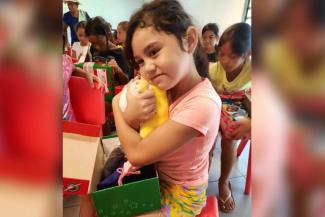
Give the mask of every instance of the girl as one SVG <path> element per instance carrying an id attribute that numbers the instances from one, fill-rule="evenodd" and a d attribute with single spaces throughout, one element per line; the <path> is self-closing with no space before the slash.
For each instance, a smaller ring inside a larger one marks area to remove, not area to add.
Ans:
<path id="1" fill-rule="evenodd" d="M 203 46 L 207 55 L 209 62 L 215 62 L 218 60 L 217 43 L 219 39 L 219 29 L 216 23 L 208 23 L 203 27 L 202 32 Z"/>
<path id="2" fill-rule="evenodd" d="M 86 61 L 86 59 L 90 46 L 88 39 L 85 34 L 86 21 L 80 21 L 75 27 L 79 41 L 80 42 L 75 42 L 72 47 L 72 49 L 76 52 L 76 56 L 78 60 L 78 63 L 82 63 Z"/>
<path id="3" fill-rule="evenodd" d="M 219 62 L 210 67 L 209 74 L 214 87 L 219 94 L 231 94 L 236 92 L 245 88 L 249 89 L 251 85 L 251 63 L 250 59 L 251 45 L 251 27 L 245 23 L 238 23 L 229 27 L 222 35 L 218 44 L 219 54 Z M 235 133 L 222 131 L 223 136 L 221 142 L 222 149 L 221 156 L 221 174 L 219 180 L 219 195 L 220 209 L 225 212 L 229 212 L 233 210 L 235 206 L 234 200 L 232 196 L 229 178 L 231 171 L 235 161 L 235 148 L 232 141 L 241 137 L 250 132 L 250 120 L 244 119 L 237 122 L 235 126 Z M 248 105 L 247 111 L 250 111 L 250 102 L 246 99 L 243 105 Z"/>
<path id="4" fill-rule="evenodd" d="M 128 26 L 128 22 L 127 21 L 123 21 L 119 23 L 117 27 L 117 40 L 119 44 L 123 47 L 125 46 L 126 34 Z"/>
<path id="5" fill-rule="evenodd" d="M 90 52 L 93 58 L 98 57 L 98 56 L 103 57 L 108 60 L 107 64 L 113 68 L 114 72 L 114 80 L 117 85 L 125 84 L 129 81 L 126 73 L 128 69 L 124 59 L 123 53 L 122 49 L 118 48 L 112 43 L 113 37 L 109 22 L 108 24 L 102 17 L 97 16 L 89 20 L 86 25 L 85 29 L 86 35 L 89 41 L 92 45 L 90 49 Z"/>
<path id="6" fill-rule="evenodd" d="M 190 18 L 178 1 L 174 0 L 156 0 L 146 4 L 132 16 L 129 25 L 125 47 L 126 56 L 143 77 L 161 89 L 167 91 L 170 106 L 169 111 L 169 119 L 145 138 L 141 139 L 138 132 L 139 123 L 151 118 L 154 114 L 155 108 L 154 94 L 150 88 L 139 94 L 130 96 L 130 90 L 127 95 L 128 104 L 126 111 L 122 114 L 119 107 L 119 94 L 113 100 L 113 108 L 117 131 L 122 145 L 128 159 L 133 166 L 142 166 L 155 163 L 160 179 L 162 214 L 166 216 L 194 216 L 200 214 L 201 210 L 205 205 L 208 180 L 208 155 L 218 131 L 220 117 L 221 103 L 220 99 L 209 80 L 200 76 L 199 71 L 203 74 L 207 71 L 207 61 L 196 66 L 195 61 L 205 54 L 198 50 L 198 33 Z"/>

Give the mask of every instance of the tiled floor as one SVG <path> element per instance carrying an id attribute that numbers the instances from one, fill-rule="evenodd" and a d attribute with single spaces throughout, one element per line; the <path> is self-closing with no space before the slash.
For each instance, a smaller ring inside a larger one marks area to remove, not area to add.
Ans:
<path id="1" fill-rule="evenodd" d="M 243 193 L 244 192 L 247 166 L 249 149 L 249 145 L 247 145 L 241 155 L 238 159 L 236 164 L 232 172 L 230 181 L 232 185 L 232 190 L 236 205 L 236 209 L 231 213 L 225 213 L 219 212 L 219 217 L 251 217 L 251 196 L 248 196 Z M 216 147 L 214 151 L 214 156 L 210 170 L 209 179 L 209 184 L 207 192 L 208 195 L 218 195 L 218 179 L 220 175 L 220 156 L 221 150 L 219 141 L 217 141 Z M 77 197 L 70 197 L 65 199 L 64 204 L 64 217 L 79 217 L 79 207 L 80 199 Z"/>
<path id="2" fill-rule="evenodd" d="M 251 217 L 251 196 L 244 195 L 244 191 L 246 179 L 247 166 L 248 162 L 249 145 L 246 146 L 236 163 L 231 174 L 230 183 L 231 181 L 232 190 L 235 201 L 236 206 L 235 210 L 231 213 L 224 213 L 219 210 L 219 217 Z M 209 176 L 209 184 L 207 192 L 208 195 L 214 195 L 218 196 L 218 179 L 220 175 L 220 156 L 221 150 L 220 141 L 217 141 L 216 147 L 214 151 L 214 155 L 211 166 Z"/>

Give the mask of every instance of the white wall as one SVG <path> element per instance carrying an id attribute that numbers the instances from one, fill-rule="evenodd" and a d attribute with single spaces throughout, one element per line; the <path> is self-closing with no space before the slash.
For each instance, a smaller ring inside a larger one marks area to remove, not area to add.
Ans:
<path id="1" fill-rule="evenodd" d="M 242 18 L 244 7 L 245 0 L 179 0 L 182 4 L 187 12 L 193 17 L 194 21 L 200 29 L 208 22 L 218 22 L 220 29 L 220 33 L 233 23 L 240 22 Z M 80 0 L 81 2 L 80 8 L 87 11 L 91 17 L 96 16 L 102 16 L 108 21 L 112 24 L 114 29 L 120 21 L 124 20 L 128 20 L 133 12 L 140 7 L 145 2 L 149 2 L 152 0 Z M 64 5 L 64 13 L 68 10 L 66 5 Z"/>
<path id="2" fill-rule="evenodd" d="M 218 23 L 219 27 L 219 32 L 221 33 L 228 27 L 233 24 L 237 22 L 241 22 L 242 17 L 244 9 L 245 0 L 179 0 L 184 7 L 187 13 L 191 15 L 195 23 L 201 30 L 204 25 L 210 22 L 214 22 Z M 149 2 L 152 0 L 143 0 L 143 2 Z"/>
<path id="3" fill-rule="evenodd" d="M 237 22 L 241 22 L 242 16 L 244 9 L 244 4 L 245 0 L 180 0 L 186 11 L 193 17 L 193 21 L 197 24 L 200 29 L 207 23 L 214 22 L 218 23 L 221 34 L 227 27 Z"/>
<path id="4" fill-rule="evenodd" d="M 87 11 L 90 16 L 90 17 L 101 16 L 107 21 L 111 23 L 113 28 L 115 29 L 120 21 L 126 20 L 130 20 L 129 19 L 132 14 L 136 9 L 141 7 L 142 3 L 143 3 L 142 0 L 80 0 L 81 4 L 79 7 L 81 9 Z M 66 4 L 64 4 L 63 9 L 63 13 L 67 12 L 68 8 Z"/>

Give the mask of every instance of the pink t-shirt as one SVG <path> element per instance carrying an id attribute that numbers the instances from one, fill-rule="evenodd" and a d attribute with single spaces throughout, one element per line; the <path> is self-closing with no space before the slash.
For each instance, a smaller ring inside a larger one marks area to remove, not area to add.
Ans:
<path id="1" fill-rule="evenodd" d="M 162 159 L 157 164 L 158 171 L 160 179 L 173 184 L 188 185 L 198 185 L 208 181 L 208 176 L 209 152 L 211 150 L 219 129 L 220 116 L 221 110 L 221 102 L 220 98 L 214 89 L 211 83 L 208 79 L 205 79 L 170 105 L 169 112 L 169 119 L 181 124 L 194 128 L 201 133 L 201 135 L 193 139 Z"/>

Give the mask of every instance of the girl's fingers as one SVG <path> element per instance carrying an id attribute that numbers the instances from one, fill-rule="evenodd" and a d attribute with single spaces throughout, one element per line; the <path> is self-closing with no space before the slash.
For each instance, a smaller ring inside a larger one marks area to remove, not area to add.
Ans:
<path id="1" fill-rule="evenodd" d="M 156 107 L 153 103 L 152 105 L 147 106 L 145 109 L 147 113 L 151 113 L 155 111 Z"/>
<path id="2" fill-rule="evenodd" d="M 155 113 L 156 115 L 156 110 L 155 109 L 151 109 L 146 115 L 146 120 L 150 119 L 150 118 L 154 117 Z"/>
<path id="3" fill-rule="evenodd" d="M 152 98 L 148 99 L 143 99 L 142 102 L 142 108 L 153 107 L 155 108 L 156 105 L 155 98 Z"/>
<path id="4" fill-rule="evenodd" d="M 88 77 L 88 80 L 91 87 L 92 89 L 94 86 L 94 85 L 92 77 Z"/>
<path id="5" fill-rule="evenodd" d="M 142 94 L 141 92 L 139 95 L 142 99 L 146 99 L 155 98 L 155 96 L 153 90 L 149 89 L 145 90 Z"/>

